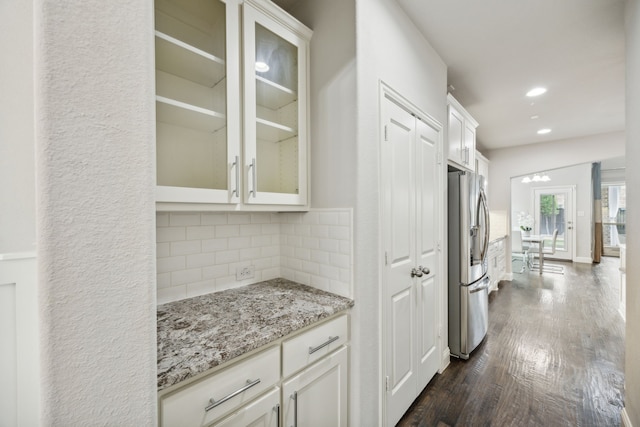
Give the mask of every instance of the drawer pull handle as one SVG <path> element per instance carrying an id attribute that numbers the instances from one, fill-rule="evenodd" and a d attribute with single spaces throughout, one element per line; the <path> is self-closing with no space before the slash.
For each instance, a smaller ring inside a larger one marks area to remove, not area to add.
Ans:
<path id="1" fill-rule="evenodd" d="M 276 421 L 277 423 L 277 427 L 280 427 L 280 404 L 276 404 L 273 409 L 276 413 L 276 417 L 277 417 Z"/>
<path id="2" fill-rule="evenodd" d="M 290 397 L 294 402 L 294 423 L 292 427 L 298 427 L 298 395 L 297 391 L 294 391 L 292 395 Z"/>
<path id="3" fill-rule="evenodd" d="M 258 384 L 261 380 L 259 378 L 253 381 L 248 380 L 246 385 L 217 401 L 212 398 L 211 397 L 209 405 L 205 406 L 205 411 L 208 411 L 218 406 L 241 393 Z"/>
<path id="4" fill-rule="evenodd" d="M 317 351 L 321 349 L 335 341 L 339 339 L 339 336 L 330 337 L 332 336 L 330 336 L 327 341 L 320 345 L 316 347 L 309 347 L 309 354 L 312 354 Z"/>

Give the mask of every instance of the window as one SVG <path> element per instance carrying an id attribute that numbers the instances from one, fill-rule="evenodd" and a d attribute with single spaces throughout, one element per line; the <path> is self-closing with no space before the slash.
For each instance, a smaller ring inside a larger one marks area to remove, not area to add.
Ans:
<path id="1" fill-rule="evenodd" d="M 626 239 L 626 232 L 625 228 L 626 220 L 626 187 L 624 183 L 602 183 L 602 211 L 603 233 L 604 255 L 619 255 L 619 243 L 625 243 Z"/>

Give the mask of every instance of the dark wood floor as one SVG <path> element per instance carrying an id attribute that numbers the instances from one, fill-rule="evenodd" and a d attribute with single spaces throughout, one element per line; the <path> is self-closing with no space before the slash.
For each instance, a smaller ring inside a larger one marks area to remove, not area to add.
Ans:
<path id="1" fill-rule="evenodd" d="M 499 290 L 490 295 L 489 312 L 490 324 L 487 336 L 467 361 L 451 360 L 451 364 L 442 374 L 435 377 L 400 421 L 399 426 L 619 426 L 623 403 L 624 325 L 618 311 L 618 258 L 604 258 L 600 265 L 565 263 L 565 275 L 545 273 L 542 277 L 535 273 L 514 274 L 513 282 L 501 282 Z"/>

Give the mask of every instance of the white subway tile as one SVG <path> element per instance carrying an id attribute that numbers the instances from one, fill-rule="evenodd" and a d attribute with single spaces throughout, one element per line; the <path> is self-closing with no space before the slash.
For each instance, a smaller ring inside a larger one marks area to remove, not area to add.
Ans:
<path id="1" fill-rule="evenodd" d="M 228 213 L 201 213 L 201 225 L 222 225 L 227 223 Z"/>
<path id="2" fill-rule="evenodd" d="M 280 230 L 282 235 L 293 235 L 295 231 L 295 225 L 290 223 L 280 224 Z"/>
<path id="3" fill-rule="evenodd" d="M 271 257 L 267 257 L 263 258 L 259 258 L 252 260 L 252 265 L 254 265 L 256 271 L 258 270 L 262 270 L 270 268 L 274 267 L 273 266 Z"/>
<path id="4" fill-rule="evenodd" d="M 235 275 L 231 275 L 222 277 L 216 279 L 216 291 L 221 291 L 223 290 L 236 288 L 242 286 L 241 283 L 236 281 Z"/>
<path id="5" fill-rule="evenodd" d="M 329 282 L 331 281 L 326 278 L 320 276 L 314 275 L 311 278 L 311 280 L 310 285 L 314 287 L 325 291 L 329 291 L 331 283 Z"/>
<path id="6" fill-rule="evenodd" d="M 275 245 L 273 246 L 265 246 L 260 248 L 260 256 L 263 257 L 270 257 L 279 256 L 280 254 L 280 246 Z"/>
<path id="7" fill-rule="evenodd" d="M 171 244 L 168 242 L 164 242 L 162 243 L 157 243 L 156 246 L 156 258 L 160 258 L 167 257 L 171 256 Z"/>
<path id="8" fill-rule="evenodd" d="M 315 249 L 319 248 L 319 239 L 315 237 L 303 237 L 303 239 L 302 246 L 309 249 Z"/>
<path id="9" fill-rule="evenodd" d="M 341 240 L 349 240 L 350 238 L 350 234 L 349 227 L 343 226 L 331 226 L 333 227 L 329 227 L 329 238 L 331 238 Z"/>
<path id="10" fill-rule="evenodd" d="M 271 246 L 272 244 L 272 236 L 270 235 L 261 235 L 259 236 L 252 236 L 247 239 L 250 239 L 250 245 L 253 247 L 260 247 Z M 248 243 L 247 246 L 249 245 Z"/>
<path id="11" fill-rule="evenodd" d="M 335 280 L 339 279 L 339 269 L 333 266 L 323 265 L 321 265 L 320 268 L 319 275 L 326 278 L 333 280 Z"/>
<path id="12" fill-rule="evenodd" d="M 185 256 L 175 256 L 177 257 L 158 258 L 156 263 L 157 269 L 157 274 L 176 271 L 184 269 L 186 265 Z"/>
<path id="13" fill-rule="evenodd" d="M 295 257 L 301 260 L 310 260 L 311 256 L 311 252 L 309 249 L 303 248 L 296 248 L 294 254 Z"/>
<path id="14" fill-rule="evenodd" d="M 275 213 L 270 213 L 270 222 L 273 223 L 281 224 L 282 222 L 282 215 L 283 214 L 274 212 Z"/>
<path id="15" fill-rule="evenodd" d="M 339 223 L 339 214 L 335 212 L 323 212 L 321 213 L 320 214 L 319 222 L 320 224 L 329 225 L 338 225 Z"/>
<path id="16" fill-rule="evenodd" d="M 294 280 L 299 283 L 306 285 L 310 285 L 311 280 L 311 276 L 307 273 L 296 271 L 294 274 Z"/>
<path id="17" fill-rule="evenodd" d="M 236 237 L 240 236 L 240 225 L 215 225 L 215 238 L 221 238 Z"/>
<path id="18" fill-rule="evenodd" d="M 298 271 L 302 269 L 302 261 L 298 259 L 294 258 L 286 258 L 284 265 L 289 268 Z"/>
<path id="19" fill-rule="evenodd" d="M 182 285 L 195 282 L 201 280 L 202 276 L 202 272 L 200 268 L 199 268 L 185 270 L 175 271 L 171 273 L 171 282 L 172 286 Z"/>
<path id="20" fill-rule="evenodd" d="M 327 225 L 313 225 L 311 228 L 311 235 L 318 238 L 327 238 L 329 235 L 329 226 Z"/>
<path id="21" fill-rule="evenodd" d="M 205 281 L 196 282 L 188 284 L 186 286 L 187 297 L 191 298 L 192 297 L 208 294 L 216 291 L 216 285 L 215 280 L 203 280 Z"/>
<path id="22" fill-rule="evenodd" d="M 285 223 L 294 224 L 298 224 L 302 223 L 303 214 L 299 213 L 283 213 L 279 215 L 281 215 L 282 221 L 280 222 Z"/>
<path id="23" fill-rule="evenodd" d="M 350 210 L 345 212 L 339 212 L 339 219 L 338 224 L 342 226 L 351 226 L 351 214 Z"/>
<path id="24" fill-rule="evenodd" d="M 235 262 L 239 261 L 239 250 L 229 250 L 225 251 L 215 252 L 215 264 L 221 264 Z"/>
<path id="25" fill-rule="evenodd" d="M 199 253 L 195 254 L 187 255 L 187 268 L 192 268 L 208 266 L 214 265 L 216 262 L 216 258 L 215 253 Z"/>
<path id="26" fill-rule="evenodd" d="M 331 281 L 330 289 L 329 291 L 333 293 L 344 297 L 351 298 L 352 298 L 350 290 L 350 287 L 346 284 L 339 282 L 335 281 Z"/>
<path id="27" fill-rule="evenodd" d="M 281 276 L 282 277 L 289 280 L 294 280 L 295 276 L 295 272 L 293 269 L 282 266 L 281 266 L 280 270 Z"/>
<path id="28" fill-rule="evenodd" d="M 300 236 L 311 236 L 311 225 L 305 224 L 296 224 L 295 227 L 295 235 Z"/>
<path id="29" fill-rule="evenodd" d="M 217 226 L 188 226 L 187 229 L 187 240 L 201 240 L 214 238 L 215 228 Z"/>
<path id="30" fill-rule="evenodd" d="M 157 305 L 159 305 L 187 298 L 186 289 L 185 285 L 180 286 L 158 289 L 157 292 Z"/>
<path id="31" fill-rule="evenodd" d="M 294 256 L 295 251 L 293 246 L 282 246 L 280 249 L 280 254 L 281 256 L 292 257 Z"/>
<path id="32" fill-rule="evenodd" d="M 175 256 L 180 255 L 185 255 L 197 253 L 201 251 L 201 240 L 186 240 L 188 241 L 171 242 L 171 255 Z"/>
<path id="33" fill-rule="evenodd" d="M 200 225 L 200 213 L 191 213 L 175 212 L 171 212 L 169 218 L 170 226 L 191 226 Z"/>
<path id="34" fill-rule="evenodd" d="M 303 224 L 314 225 L 319 223 L 319 214 L 316 212 L 308 212 L 302 215 L 302 222 Z"/>
<path id="35" fill-rule="evenodd" d="M 351 240 L 341 240 L 339 243 L 339 252 L 343 254 L 347 255 L 351 254 Z"/>
<path id="36" fill-rule="evenodd" d="M 169 213 L 167 212 L 158 212 L 160 213 L 156 213 L 156 227 L 165 227 L 169 226 Z"/>
<path id="37" fill-rule="evenodd" d="M 250 216 L 250 222 L 254 224 L 259 224 L 272 223 L 271 213 L 261 213 L 255 212 L 257 213 L 251 213 Z"/>
<path id="38" fill-rule="evenodd" d="M 202 252 L 214 252 L 228 249 L 228 239 L 224 238 L 218 239 L 210 239 L 202 240 Z"/>
<path id="39" fill-rule="evenodd" d="M 248 225 L 243 225 L 240 229 L 240 235 L 243 236 L 252 236 L 261 235 L 262 233 L 262 224 L 246 224 Z"/>
<path id="40" fill-rule="evenodd" d="M 262 224 L 261 227 L 261 234 L 265 235 L 270 234 L 278 234 L 280 233 L 280 229 L 279 224 L 275 223 L 270 223 L 272 224 Z"/>
<path id="41" fill-rule="evenodd" d="M 286 245 L 294 247 L 298 247 L 302 246 L 302 237 L 293 235 L 289 236 L 287 236 L 286 241 Z"/>
<path id="42" fill-rule="evenodd" d="M 240 259 L 243 260 L 249 260 L 253 259 L 258 258 L 261 256 L 261 252 L 260 248 L 247 248 L 243 249 L 240 249 Z"/>
<path id="43" fill-rule="evenodd" d="M 169 287 L 171 284 L 171 274 L 169 273 L 160 273 L 162 274 L 157 274 L 157 278 L 156 280 L 158 289 L 163 288 Z"/>
<path id="44" fill-rule="evenodd" d="M 308 261 L 302 261 L 302 271 L 313 275 L 318 275 L 319 273 L 319 265 L 316 263 Z"/>
<path id="45" fill-rule="evenodd" d="M 280 268 L 276 267 L 271 268 L 262 270 L 262 280 L 267 280 L 274 279 L 280 277 L 281 277 L 281 273 Z"/>
<path id="46" fill-rule="evenodd" d="M 330 260 L 329 253 L 324 251 L 316 250 L 312 250 L 311 253 L 311 261 L 315 262 L 319 264 L 329 265 L 330 264 Z"/>
<path id="47" fill-rule="evenodd" d="M 349 268 L 349 257 L 345 255 L 337 253 L 331 253 L 330 255 L 330 259 L 331 265 L 341 268 Z"/>
<path id="48" fill-rule="evenodd" d="M 228 220 L 228 224 L 250 224 L 251 222 L 251 214 L 245 213 L 229 213 Z"/>
<path id="49" fill-rule="evenodd" d="M 252 246 L 251 242 L 253 238 L 246 236 L 244 237 L 232 237 L 228 238 L 228 248 L 231 249 L 239 249 L 246 248 Z"/>
<path id="50" fill-rule="evenodd" d="M 167 242 L 185 240 L 186 238 L 186 231 L 185 227 L 156 227 L 156 240 L 158 243 L 163 242 Z"/>
<path id="51" fill-rule="evenodd" d="M 332 239 L 320 239 L 319 244 L 319 249 L 332 253 L 339 252 L 339 241 Z"/>
<path id="52" fill-rule="evenodd" d="M 351 270 L 349 269 L 340 269 L 339 272 L 339 279 L 340 281 L 348 284 L 351 283 Z"/>
<path id="53" fill-rule="evenodd" d="M 228 264 L 217 265 L 207 266 L 202 268 L 202 279 L 211 279 L 228 276 L 229 274 L 229 268 Z"/>

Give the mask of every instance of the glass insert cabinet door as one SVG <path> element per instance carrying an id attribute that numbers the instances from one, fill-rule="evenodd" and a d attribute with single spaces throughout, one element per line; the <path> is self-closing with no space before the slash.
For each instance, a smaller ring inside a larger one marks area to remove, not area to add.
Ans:
<path id="1" fill-rule="evenodd" d="M 230 52 L 239 52 L 238 40 L 227 40 L 227 26 L 239 22 L 239 7 L 228 7 L 227 2 L 216 0 L 207 1 L 189 0 L 155 0 L 156 105 L 157 201 L 227 203 L 240 200 L 240 116 L 238 95 L 231 97 L 227 93 L 239 93 L 240 70 L 237 55 L 226 55 Z"/>
<path id="2" fill-rule="evenodd" d="M 245 3 L 243 16 L 245 91 L 244 103 L 245 123 L 245 142 L 244 159 L 246 171 L 245 190 L 245 204 L 296 204 L 303 205 L 307 203 L 307 40 Z"/>

